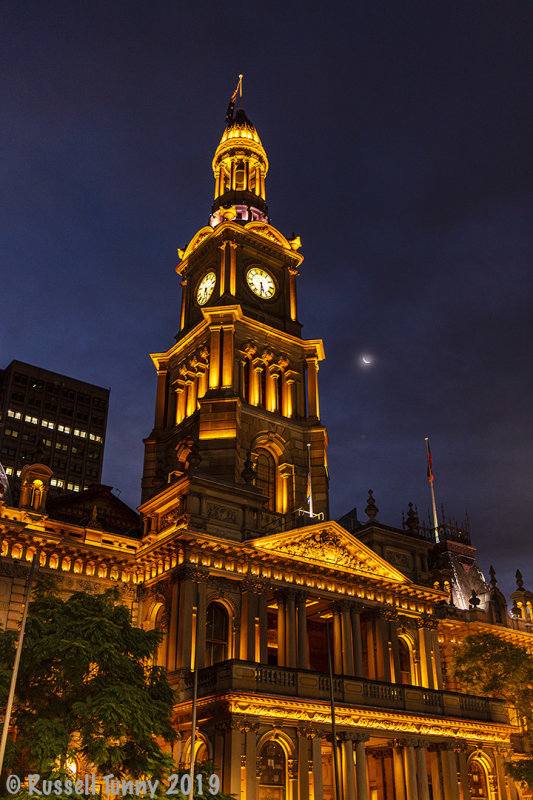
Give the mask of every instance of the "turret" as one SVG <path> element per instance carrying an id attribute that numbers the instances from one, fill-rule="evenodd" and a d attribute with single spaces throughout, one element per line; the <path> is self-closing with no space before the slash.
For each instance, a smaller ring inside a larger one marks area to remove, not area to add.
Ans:
<path id="1" fill-rule="evenodd" d="M 215 153 L 212 165 L 215 179 L 215 196 L 210 223 L 214 227 L 224 220 L 232 220 L 246 222 L 254 220 L 268 222 L 268 211 L 265 199 L 265 179 L 268 169 L 268 161 L 267 156 L 255 127 L 247 117 L 244 109 L 239 108 L 234 117 L 230 117 Z"/>

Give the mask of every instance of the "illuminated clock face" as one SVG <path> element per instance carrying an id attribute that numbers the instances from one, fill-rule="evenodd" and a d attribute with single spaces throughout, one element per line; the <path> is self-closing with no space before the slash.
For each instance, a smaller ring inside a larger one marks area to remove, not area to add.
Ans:
<path id="1" fill-rule="evenodd" d="M 197 301 L 199 305 L 204 305 L 208 301 L 212 294 L 215 286 L 216 280 L 215 272 L 211 271 L 205 275 L 198 286 L 197 295 Z"/>
<path id="2" fill-rule="evenodd" d="M 258 267 L 254 267 L 249 269 L 246 275 L 246 279 L 249 287 L 257 296 L 264 299 L 268 299 L 273 297 L 275 293 L 275 285 L 273 279 L 269 273 Z"/>

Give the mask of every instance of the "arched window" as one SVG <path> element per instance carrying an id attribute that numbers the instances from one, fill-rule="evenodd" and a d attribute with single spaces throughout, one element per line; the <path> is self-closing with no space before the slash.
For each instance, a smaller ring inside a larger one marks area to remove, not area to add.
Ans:
<path id="1" fill-rule="evenodd" d="M 286 794 L 286 759 L 284 751 L 280 744 L 273 740 L 269 740 L 263 747 L 259 758 L 259 795 L 258 800 L 285 800 Z"/>
<path id="2" fill-rule="evenodd" d="M 411 685 L 414 683 L 411 669 L 411 654 L 409 646 L 404 638 L 399 638 L 398 642 L 400 669 L 400 682 L 405 685 Z"/>
<path id="3" fill-rule="evenodd" d="M 476 800 L 489 800 L 490 797 L 488 789 L 488 785 L 487 774 L 484 766 L 478 759 L 473 759 L 470 761 L 468 774 L 470 793 L 472 798 Z"/>
<path id="4" fill-rule="evenodd" d="M 263 494 L 268 496 L 269 500 L 268 506 L 269 510 L 276 510 L 276 465 L 273 456 L 267 450 L 261 449 L 258 452 L 256 464 L 256 488 Z"/>
<path id="5" fill-rule="evenodd" d="M 205 666 L 211 666 L 228 658 L 229 628 L 229 620 L 227 611 L 221 603 L 213 602 L 208 605 L 206 616 L 206 636 L 205 659 Z"/>

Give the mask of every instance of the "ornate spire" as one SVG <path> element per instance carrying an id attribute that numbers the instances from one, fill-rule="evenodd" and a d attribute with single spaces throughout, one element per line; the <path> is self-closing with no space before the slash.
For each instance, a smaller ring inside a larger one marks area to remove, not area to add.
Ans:
<path id="1" fill-rule="evenodd" d="M 268 211 L 265 198 L 265 179 L 268 169 L 268 159 L 256 129 L 248 118 L 244 109 L 239 108 L 234 115 L 227 116 L 227 124 L 215 153 L 212 166 L 215 178 L 215 201 L 212 208 L 211 225 L 215 226 L 224 219 L 232 219 L 245 222 L 256 220 L 268 222 Z"/>
<path id="2" fill-rule="evenodd" d="M 518 590 L 523 590 L 524 586 L 524 583 L 522 575 L 520 571 L 521 570 L 517 570 L 515 575 L 516 579 L 517 587 Z"/>

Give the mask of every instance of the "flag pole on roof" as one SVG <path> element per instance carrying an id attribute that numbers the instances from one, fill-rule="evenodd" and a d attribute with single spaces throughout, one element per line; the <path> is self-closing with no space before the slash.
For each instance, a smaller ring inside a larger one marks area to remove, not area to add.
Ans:
<path id="1" fill-rule="evenodd" d="M 432 503 L 434 525 L 435 539 L 436 543 L 440 542 L 439 534 L 439 530 L 434 489 L 434 478 L 431 452 L 429 442 L 429 438 L 425 437 L 427 456 L 427 475 L 430 486 Z"/>
<path id="2" fill-rule="evenodd" d="M 236 87 L 230 99 L 226 115 L 226 125 L 230 125 L 233 121 L 233 117 L 236 99 L 238 94 L 240 94 L 240 100 L 242 100 L 242 83 L 243 75 L 240 73 L 238 82 Z"/>

